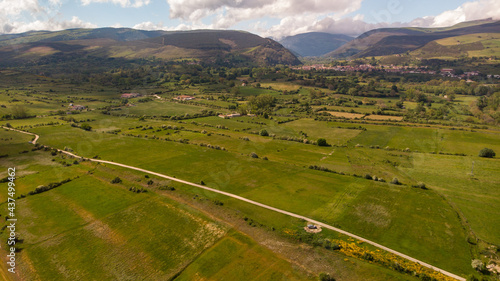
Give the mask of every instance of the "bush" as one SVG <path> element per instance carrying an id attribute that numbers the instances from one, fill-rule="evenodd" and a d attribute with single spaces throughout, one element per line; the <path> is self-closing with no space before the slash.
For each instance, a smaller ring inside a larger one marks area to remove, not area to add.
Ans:
<path id="1" fill-rule="evenodd" d="M 331 277 L 328 273 L 323 273 L 323 272 L 319 274 L 319 280 L 322 281 L 335 281 L 335 278 Z"/>
<path id="2" fill-rule="evenodd" d="M 424 185 L 426 184 L 422 182 L 418 182 L 415 186 L 414 184 L 414 187 L 423 189 L 427 189 L 426 185 Z"/>
<path id="3" fill-rule="evenodd" d="M 90 124 L 85 123 L 81 124 L 80 128 L 87 131 L 89 131 L 93 128 L 89 125 Z"/>
<path id="4" fill-rule="evenodd" d="M 472 259 L 471 265 L 475 270 L 480 271 L 484 270 L 484 263 L 479 259 L 474 259 L 473 261 Z"/>
<path id="5" fill-rule="evenodd" d="M 474 275 L 472 274 L 468 276 L 467 281 L 481 281 Z"/>
<path id="6" fill-rule="evenodd" d="M 317 145 L 320 146 L 328 146 L 326 139 L 322 138 L 319 138 L 317 141 Z"/>
<path id="7" fill-rule="evenodd" d="M 397 177 L 394 177 L 391 182 L 392 184 L 399 185 L 401 184 L 398 179 Z"/>
<path id="8" fill-rule="evenodd" d="M 116 177 L 110 182 L 114 184 L 116 183 L 120 183 L 123 181 L 118 177 Z"/>
<path id="9" fill-rule="evenodd" d="M 259 135 L 264 136 L 269 136 L 268 132 L 264 129 L 262 129 L 259 133 Z"/>
<path id="10" fill-rule="evenodd" d="M 479 157 L 492 158 L 496 156 L 496 154 L 492 149 L 488 148 L 483 148 L 479 153 Z"/>

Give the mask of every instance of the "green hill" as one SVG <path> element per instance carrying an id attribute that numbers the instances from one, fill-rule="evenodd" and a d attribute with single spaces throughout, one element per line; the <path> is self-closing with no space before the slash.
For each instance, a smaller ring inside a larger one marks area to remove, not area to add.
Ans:
<path id="1" fill-rule="evenodd" d="M 336 50 L 326 55 L 327 57 L 342 58 L 350 57 L 355 58 L 399 54 L 418 49 L 435 40 L 477 33 L 497 33 L 500 29 L 500 21 L 481 20 L 480 21 L 464 22 L 453 26 L 441 28 L 388 28 L 372 30 L 361 35 L 355 39 Z"/>
<path id="2" fill-rule="evenodd" d="M 179 59 L 221 64 L 230 66 L 239 65 L 246 65 L 263 66 L 277 64 L 295 65 L 301 63 L 292 53 L 276 42 L 247 32 L 237 31 L 204 30 L 176 32 L 156 31 L 145 31 L 126 28 L 101 28 L 97 29 L 73 29 L 54 32 L 42 31 L 0 36 L 0 63 L 5 66 L 53 65 L 55 64 L 76 62 L 86 57 L 85 63 L 92 63 L 92 58 L 99 61 L 95 66 L 104 67 L 108 59 L 114 59 L 113 64 L 126 63 L 131 60 L 144 59 L 177 60 Z"/>
<path id="3" fill-rule="evenodd" d="M 414 57 L 417 57 L 427 59 L 442 59 L 461 56 L 477 57 L 500 56 L 500 33 L 475 33 L 477 34 L 472 34 L 453 37 L 431 41 L 424 46 L 409 53 Z"/>
<path id="4" fill-rule="evenodd" d="M 423 31 L 405 28 L 385 28 L 381 29 L 377 29 L 366 32 L 361 35 L 355 39 L 349 42 L 337 49 L 325 55 L 326 57 L 341 58 L 346 58 L 357 54 L 363 51 L 368 49 L 383 39 L 389 36 L 414 35 L 423 33 Z"/>

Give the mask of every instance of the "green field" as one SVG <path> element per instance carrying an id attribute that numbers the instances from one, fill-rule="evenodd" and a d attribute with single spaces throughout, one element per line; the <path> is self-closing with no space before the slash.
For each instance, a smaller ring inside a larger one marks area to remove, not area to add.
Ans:
<path id="1" fill-rule="evenodd" d="M 497 96 L 498 86 L 445 81 L 397 83 L 401 93 L 419 92 L 425 95 L 425 103 L 414 98 L 385 97 L 396 83 L 364 75 L 352 76 L 295 73 L 290 70 L 253 70 L 250 86 L 240 87 L 241 81 L 221 79 L 224 71 L 193 66 L 185 75 L 195 80 L 194 69 L 199 68 L 212 77 L 201 82 L 186 82 L 185 78 L 167 81 L 168 72 L 150 72 L 164 79 L 132 89 L 99 84 L 94 76 L 89 82 L 72 84 L 66 80 L 2 71 L 0 91 L 0 124 L 39 134 L 38 146 L 31 144 L 33 136 L 0 129 L 0 176 L 6 184 L 8 167 L 16 167 L 16 215 L 19 225 L 19 280 L 265 280 L 317 280 L 320 272 L 327 272 L 339 280 L 427 280 L 410 269 L 406 272 L 394 264 L 382 264 L 369 255 L 348 256 L 328 245 L 330 239 L 352 240 L 331 230 L 309 235 L 304 229 L 307 222 L 215 193 L 128 169 L 71 158 L 52 149 L 66 150 L 83 157 L 100 159 L 130 165 L 235 194 L 255 201 L 332 225 L 463 277 L 477 272 L 471 267 L 471 260 L 480 259 L 485 263 L 500 260 L 494 249 L 500 242 L 499 157 L 479 158 L 479 151 L 486 147 L 500 154 Z M 257 96 L 269 94 L 277 99 L 255 115 L 223 119 L 216 114 L 230 112 Z M 398 115 L 401 121 L 338 118 L 327 112 L 347 113 L 352 112 L 377 116 Z M 361 87 L 373 86 L 368 97 L 346 94 L 344 82 Z M 439 86 L 461 89 L 454 101 L 444 101 Z M 0 193 L 0 215 L 7 216 L 8 192 Z M 122 92 L 140 92 L 144 96 L 127 100 L 128 106 L 119 97 Z M 172 98 L 181 94 L 196 95 L 196 100 L 176 103 Z M 89 110 L 67 112 L 69 103 L 87 105 Z M 484 98 L 463 93 L 479 93 L 479 87 L 486 87 Z M 28 114 L 19 117 L 16 105 L 22 105 Z M 152 93 L 158 93 L 162 99 L 143 100 Z M 6 240 L 10 232 L 4 228 L 0 233 L 0 239 Z M 374 247 L 357 243 L 364 249 L 380 251 Z M 301 78 L 294 82 L 293 77 L 300 74 Z M 442 115 L 429 114 L 442 111 Z"/>

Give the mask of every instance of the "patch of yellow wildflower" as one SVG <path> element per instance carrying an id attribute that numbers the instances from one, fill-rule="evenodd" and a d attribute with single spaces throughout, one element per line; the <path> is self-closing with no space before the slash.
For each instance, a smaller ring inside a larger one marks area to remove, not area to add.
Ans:
<path id="1" fill-rule="evenodd" d="M 354 242 L 353 238 L 349 238 L 348 241 L 338 240 L 331 241 L 341 246 L 340 247 L 339 251 L 348 256 L 359 258 L 369 262 L 379 264 L 393 269 L 397 271 L 406 273 L 420 278 L 426 280 L 453 281 L 456 280 L 436 271 L 430 269 L 421 265 L 390 253 L 379 251 L 381 250 L 372 251 L 359 246 L 361 241 Z"/>

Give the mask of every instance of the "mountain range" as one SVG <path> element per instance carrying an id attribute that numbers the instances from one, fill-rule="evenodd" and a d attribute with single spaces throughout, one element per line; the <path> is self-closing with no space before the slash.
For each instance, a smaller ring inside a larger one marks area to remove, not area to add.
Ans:
<path id="1" fill-rule="evenodd" d="M 274 40 L 243 31 L 223 30 L 204 30 L 169 32 L 165 31 L 146 31 L 127 28 L 100 28 L 96 29 L 71 29 L 53 32 L 47 31 L 39 31 L 10 35 L 0 35 L 0 64 L 7 66 L 34 64 L 48 64 L 59 61 L 69 62 L 83 58 L 104 59 L 118 59 L 124 61 L 142 59 L 155 59 L 168 61 L 175 60 L 193 60 L 203 63 L 216 63 L 231 66 L 247 65 L 252 66 L 263 66 L 279 64 L 294 65 L 301 64 L 296 56 Z"/>
<path id="2" fill-rule="evenodd" d="M 246 66 L 297 65 L 302 63 L 297 57 L 318 57 L 338 59 L 352 59 L 364 57 L 387 56 L 403 54 L 419 58 L 457 58 L 463 56 L 500 56 L 500 21 L 489 19 L 462 23 L 450 27 L 438 28 L 384 28 L 368 31 L 355 38 L 346 35 L 315 32 L 300 34 L 284 38 L 279 43 L 274 40 L 243 31 L 227 30 L 159 31 L 148 31 L 123 28 L 70 29 L 59 31 L 34 31 L 18 34 L 0 34 L 0 66 L 5 67 L 48 68 L 58 71 L 72 71 L 76 69 L 86 69 L 79 66 L 85 65 L 87 69 L 118 67 L 131 62 L 156 60 L 165 61 L 187 61 L 218 66 Z"/>
<path id="3" fill-rule="evenodd" d="M 325 57 L 338 58 L 356 58 L 400 54 L 416 50 L 423 47 L 427 44 L 436 40 L 473 34 L 488 33 L 500 33 L 500 21 L 484 20 L 465 22 L 449 27 L 443 28 L 415 28 L 411 27 L 405 28 L 384 28 L 372 30 L 362 34 L 353 40 L 333 51 L 325 55 Z M 475 49 L 482 49 L 485 47 L 477 45 Z"/>

